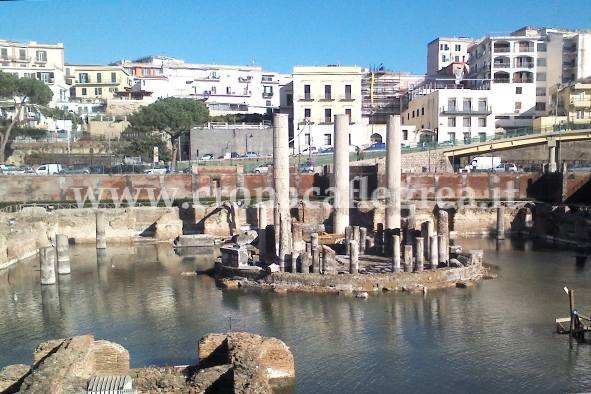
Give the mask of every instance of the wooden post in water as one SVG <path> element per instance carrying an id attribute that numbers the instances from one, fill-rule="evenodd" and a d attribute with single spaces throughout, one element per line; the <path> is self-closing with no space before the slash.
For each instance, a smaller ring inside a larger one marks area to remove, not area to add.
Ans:
<path id="1" fill-rule="evenodd" d="M 392 264 L 392 272 L 395 273 L 400 272 L 401 263 L 400 236 L 398 235 L 393 235 L 392 238 L 393 249 Z"/>

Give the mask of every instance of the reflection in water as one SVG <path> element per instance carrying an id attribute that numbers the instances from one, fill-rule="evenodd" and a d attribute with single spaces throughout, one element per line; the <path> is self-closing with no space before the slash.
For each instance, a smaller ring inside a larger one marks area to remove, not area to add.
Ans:
<path id="1" fill-rule="evenodd" d="M 271 293 L 251 289 L 223 290 L 216 288 L 214 280 L 206 276 L 182 276 L 181 272 L 205 270 L 213 266 L 215 253 L 197 254 L 186 251 L 175 251 L 167 244 L 124 246 L 109 246 L 107 250 L 97 250 L 91 246 L 73 245 L 70 251 L 72 274 L 59 276 L 57 285 L 40 286 L 38 258 L 12 266 L 0 273 L 0 366 L 18 363 L 31 364 L 34 348 L 44 340 L 87 334 L 119 343 L 129 350 L 133 367 L 197 363 L 197 341 L 206 333 L 243 330 L 280 338 L 289 345 L 296 359 L 296 379 L 294 392 L 352 393 L 405 391 L 414 392 L 558 392 L 583 391 L 591 385 L 588 362 L 591 357 L 591 346 L 581 345 L 570 351 L 565 337 L 554 335 L 554 318 L 568 315 L 568 299 L 561 290 L 565 285 L 574 288 L 582 311 L 591 299 L 591 273 L 576 267 L 574 251 L 552 249 L 538 242 L 508 239 L 499 244 L 493 239 L 457 240 L 466 249 L 485 249 L 485 261 L 496 268 L 498 280 L 483 281 L 468 289 L 429 290 L 428 294 L 382 293 L 363 299 L 331 294 Z"/>

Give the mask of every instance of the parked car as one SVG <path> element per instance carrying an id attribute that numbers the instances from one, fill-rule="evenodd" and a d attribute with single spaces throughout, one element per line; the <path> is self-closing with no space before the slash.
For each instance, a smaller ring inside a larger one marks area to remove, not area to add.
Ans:
<path id="1" fill-rule="evenodd" d="M 300 153 L 303 155 L 314 154 L 319 153 L 319 149 L 318 148 L 314 146 L 310 146 L 303 149 Z"/>
<path id="2" fill-rule="evenodd" d="M 89 174 L 90 170 L 87 166 L 83 165 L 75 165 L 65 168 L 63 168 L 60 172 L 59 170 L 59 174 Z"/>
<path id="3" fill-rule="evenodd" d="M 512 163 L 502 163 L 498 165 L 491 171 L 496 172 L 518 172 L 519 170 L 518 166 L 516 164 Z"/>
<path id="4" fill-rule="evenodd" d="M 49 175 L 61 173 L 59 172 L 63 170 L 62 164 L 52 163 L 50 164 L 44 164 L 40 166 L 36 169 L 36 173 L 39 175 Z"/>
<path id="5" fill-rule="evenodd" d="M 90 171 L 90 173 L 97 174 L 105 174 L 107 169 L 106 168 L 104 165 L 93 165 L 88 167 Z"/>
<path id="6" fill-rule="evenodd" d="M 261 173 L 268 173 L 269 171 L 269 167 L 273 166 L 272 165 L 272 163 L 264 163 L 254 168 L 252 171 L 254 173 L 260 174 Z"/>
<path id="7" fill-rule="evenodd" d="M 214 160 L 214 158 L 215 158 L 213 154 L 209 153 L 204 155 L 201 157 L 201 160 L 205 161 Z"/>
<path id="8" fill-rule="evenodd" d="M 164 166 L 154 166 L 156 167 L 146 169 L 142 172 L 145 174 L 158 175 L 162 175 L 166 174 L 170 172 L 170 170 L 168 167 Z"/>
<path id="9" fill-rule="evenodd" d="M 254 158 L 261 157 L 261 155 L 255 152 L 249 151 L 248 153 L 247 151 L 244 157 L 249 158 Z"/>
<path id="10" fill-rule="evenodd" d="M 385 150 L 386 148 L 386 144 L 382 142 L 377 142 L 364 149 L 365 151 L 380 150 Z"/>
<path id="11" fill-rule="evenodd" d="M 32 166 L 28 165 L 23 165 L 25 166 L 15 167 L 5 167 L 2 171 L 3 174 L 12 175 L 20 175 L 31 174 L 35 174 L 35 171 Z"/>
<path id="12" fill-rule="evenodd" d="M 315 171 L 314 165 L 312 163 L 308 162 L 307 163 L 303 163 L 298 165 L 298 172 L 301 173 L 314 173 Z"/>
<path id="13" fill-rule="evenodd" d="M 326 154 L 330 153 L 334 153 L 334 147 L 329 147 L 325 148 L 319 151 L 319 153 Z"/>

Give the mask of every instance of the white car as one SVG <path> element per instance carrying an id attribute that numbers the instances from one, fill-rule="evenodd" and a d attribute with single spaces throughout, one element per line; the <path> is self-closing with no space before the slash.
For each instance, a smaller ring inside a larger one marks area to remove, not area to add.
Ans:
<path id="1" fill-rule="evenodd" d="M 215 160 L 213 159 L 215 158 L 213 154 L 206 154 L 201 157 L 202 162 L 203 161 Z"/>
<path id="2" fill-rule="evenodd" d="M 157 166 L 153 168 L 149 168 L 145 170 L 144 169 L 144 174 L 161 175 L 167 174 L 169 171 L 170 170 L 166 167 L 162 166 Z"/>
<path id="3" fill-rule="evenodd" d="M 268 173 L 269 171 L 269 167 L 273 166 L 272 165 L 271 163 L 265 163 L 256 167 L 251 171 L 254 173 L 260 174 L 263 173 Z"/>
<path id="4" fill-rule="evenodd" d="M 520 171 L 517 165 L 513 163 L 502 163 L 494 168 L 492 171 L 495 172 L 518 172 Z"/>

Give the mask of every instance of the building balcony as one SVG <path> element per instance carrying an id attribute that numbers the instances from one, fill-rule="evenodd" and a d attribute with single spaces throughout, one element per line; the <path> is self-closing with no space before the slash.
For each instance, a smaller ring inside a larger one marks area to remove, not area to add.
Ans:
<path id="1" fill-rule="evenodd" d="M 273 97 L 274 93 L 272 92 L 263 92 L 262 95 L 262 97 L 266 99 L 271 98 Z"/>
<path id="2" fill-rule="evenodd" d="M 492 80 L 494 81 L 492 82 L 497 83 L 510 83 L 510 79 L 508 78 L 496 78 Z"/>
<path id="3" fill-rule="evenodd" d="M 339 101 L 355 101 L 357 100 L 356 95 L 352 94 L 342 94 L 340 95 L 339 96 Z"/>
<path id="4" fill-rule="evenodd" d="M 75 80 L 75 84 L 78 85 L 102 85 L 100 86 L 111 85 L 116 86 L 122 83 L 122 79 L 120 78 L 115 81 L 113 81 L 109 80 L 111 79 L 98 81 L 95 79 L 87 78 L 89 79 L 79 80 Z M 70 85 L 73 83 L 69 83 L 65 82 Z"/>
<path id="5" fill-rule="evenodd" d="M 515 68 L 525 68 L 530 69 L 534 67 L 534 63 L 516 63 L 515 66 Z"/>
<path id="6" fill-rule="evenodd" d="M 263 84 L 279 84 L 279 81 L 275 80 L 274 80 L 270 77 L 262 77 L 261 82 Z"/>
<path id="7" fill-rule="evenodd" d="M 518 48 L 518 52 L 523 52 L 521 53 L 528 52 L 534 52 L 534 47 L 532 46 L 519 46 Z"/>
<path id="8" fill-rule="evenodd" d="M 572 107 L 579 108 L 591 108 L 591 99 L 589 99 L 579 100 L 578 98 L 574 98 L 576 99 L 571 100 L 570 104 Z"/>
<path id="9" fill-rule="evenodd" d="M 310 94 L 309 93 L 307 94 L 298 95 L 298 101 L 314 101 L 314 97 Z"/>
<path id="10" fill-rule="evenodd" d="M 533 78 L 514 78 L 513 81 L 513 83 L 534 83 Z"/>
<path id="11" fill-rule="evenodd" d="M 335 100 L 335 96 L 331 94 L 327 93 L 326 93 L 318 96 L 318 101 L 333 101 Z"/>
<path id="12" fill-rule="evenodd" d="M 494 63 L 493 66 L 493 68 L 510 68 L 510 63 Z"/>
<path id="13" fill-rule="evenodd" d="M 12 58 L 8 59 L 12 62 L 19 63 L 28 63 L 32 61 L 32 57 L 28 57 L 22 58 L 18 57 L 20 58 Z"/>
<path id="14" fill-rule="evenodd" d="M 248 83 L 252 82 L 252 76 L 248 76 L 244 77 L 239 77 L 238 80 L 239 82 L 244 83 Z"/>
<path id="15" fill-rule="evenodd" d="M 205 76 L 203 77 L 198 77 L 194 78 L 194 81 L 206 81 L 215 82 L 219 82 L 220 78 L 219 76 Z"/>
<path id="16" fill-rule="evenodd" d="M 511 47 L 495 47 L 494 49 L 494 53 L 509 53 L 511 51 L 510 48 Z"/>
<path id="17" fill-rule="evenodd" d="M 441 113 L 447 115 L 459 115 L 457 116 L 466 115 L 488 115 L 492 114 L 492 106 L 488 106 L 484 107 L 481 107 L 473 109 L 471 108 L 463 108 L 453 107 L 449 108 L 441 107 Z"/>

